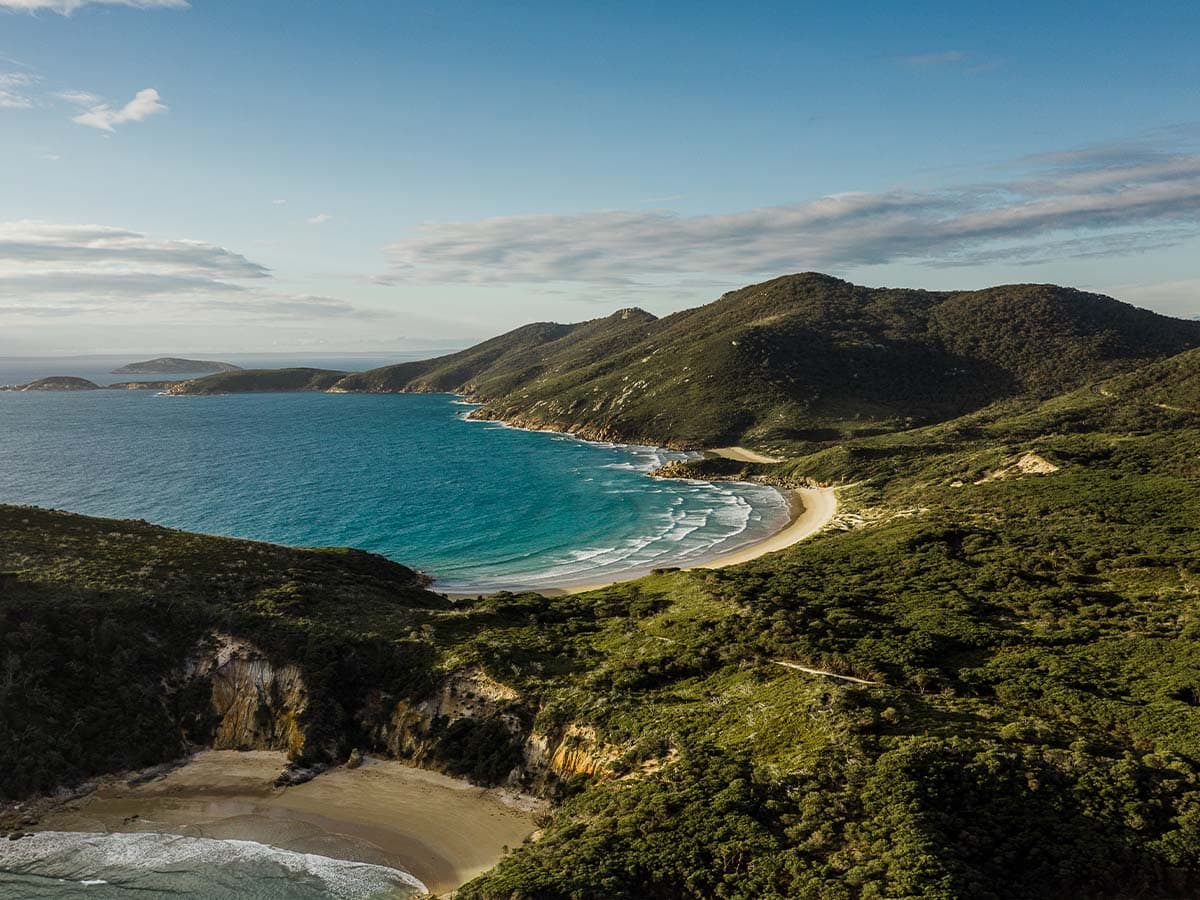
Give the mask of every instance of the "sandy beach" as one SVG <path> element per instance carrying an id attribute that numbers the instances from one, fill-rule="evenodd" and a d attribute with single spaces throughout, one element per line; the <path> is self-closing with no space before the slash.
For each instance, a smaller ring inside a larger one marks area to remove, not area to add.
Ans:
<path id="1" fill-rule="evenodd" d="M 833 488 L 805 488 L 786 492 L 792 517 L 785 527 L 762 540 L 707 561 L 686 567 L 690 569 L 705 569 L 722 568 L 743 563 L 786 548 L 816 534 L 832 520 L 837 510 L 836 492 Z M 539 589 L 540 593 L 549 597 L 580 593 L 605 587 L 618 581 L 607 581 L 598 583 L 568 586 L 557 590 Z M 619 581 L 631 580 L 638 574 L 631 574 Z"/>
<path id="2" fill-rule="evenodd" d="M 759 541 L 704 562 L 684 567 L 689 569 L 722 568 L 743 563 L 786 548 L 816 534 L 832 520 L 838 510 L 835 488 L 803 488 L 784 492 L 789 505 L 790 517 L 788 523 L 780 530 Z M 564 586 L 555 588 L 539 587 L 528 588 L 548 597 L 554 597 L 582 593 L 644 576 L 650 573 L 633 571 L 624 574 L 619 578 Z M 752 463 L 771 464 L 782 461 L 740 446 L 710 448 L 707 452 L 723 458 Z M 457 592 L 446 594 L 452 599 L 470 599 L 486 593 L 487 592 Z"/>
<path id="3" fill-rule="evenodd" d="M 779 458 L 772 457 L 738 446 L 712 448 L 707 451 L 717 456 L 739 461 L 757 463 L 771 464 L 781 462 Z"/>
<path id="4" fill-rule="evenodd" d="M 448 892 L 495 865 L 508 847 L 517 847 L 536 830 L 532 815 L 542 804 L 531 798 L 482 789 L 461 781 L 387 760 L 367 758 L 359 769 L 336 768 L 305 784 L 278 790 L 272 783 L 287 762 L 283 753 L 273 751 L 205 751 L 164 776 L 136 787 L 112 778 L 91 794 L 43 816 L 35 831 L 151 832 L 253 841 L 290 850 L 398 868 L 413 873 L 436 895 Z"/>
<path id="5" fill-rule="evenodd" d="M 696 568 L 721 568 L 738 564 L 784 549 L 815 534 L 831 521 L 836 512 L 837 502 L 834 488 L 806 488 L 789 491 L 789 503 L 792 509 L 792 517 L 788 525 L 768 538 L 701 564 Z"/>

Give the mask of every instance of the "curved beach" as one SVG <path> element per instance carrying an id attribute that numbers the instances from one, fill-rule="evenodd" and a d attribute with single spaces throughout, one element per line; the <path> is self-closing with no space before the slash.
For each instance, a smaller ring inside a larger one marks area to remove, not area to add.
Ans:
<path id="1" fill-rule="evenodd" d="M 705 569 L 722 568 L 739 564 L 785 549 L 816 534 L 832 521 L 837 511 L 836 489 L 832 488 L 801 488 L 786 493 L 791 514 L 788 524 L 782 529 L 759 541 L 709 560 L 685 567 L 687 569 Z M 625 578 L 582 585 L 573 585 L 555 590 L 540 590 L 546 597 L 582 593 L 639 577 L 636 573 Z"/>
<path id="2" fill-rule="evenodd" d="M 789 547 L 819 532 L 833 519 L 837 510 L 836 492 L 834 488 L 804 488 L 790 491 L 788 498 L 794 515 L 788 525 L 768 538 L 690 568 L 720 568 L 740 564 Z"/>
<path id="3" fill-rule="evenodd" d="M 136 785 L 114 778 L 105 780 L 95 792 L 41 817 L 37 831 L 137 833 L 147 832 L 255 842 L 292 851 L 389 867 L 411 873 L 434 894 L 446 893 L 493 867 L 510 847 L 518 846 L 537 830 L 532 817 L 542 801 L 501 791 L 483 789 L 462 781 L 390 760 L 366 758 L 359 769 L 335 768 L 306 783 L 286 788 L 274 788 L 274 780 L 286 763 L 285 753 L 274 751 L 207 751 L 196 754 L 184 765 L 146 783 Z"/>

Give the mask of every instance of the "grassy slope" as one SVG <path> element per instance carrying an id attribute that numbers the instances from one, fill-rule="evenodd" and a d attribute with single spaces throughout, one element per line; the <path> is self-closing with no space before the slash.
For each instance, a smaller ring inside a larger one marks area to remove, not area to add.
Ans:
<path id="1" fill-rule="evenodd" d="M 137 522 L 99 519 L 24 507 L 0 506 L 0 796 L 18 796 L 97 773 L 159 762 L 179 755 L 186 739 L 205 741 L 206 714 L 186 697 L 166 697 L 163 689 L 205 635 L 217 630 L 248 638 L 277 661 L 299 661 L 315 686 L 315 702 L 310 710 L 314 756 L 345 751 L 355 738 L 354 711 L 378 688 L 402 696 L 429 687 L 430 648 L 413 635 L 446 601 L 422 589 L 413 571 L 362 551 L 297 549 L 179 532 Z"/>
<path id="2" fill-rule="evenodd" d="M 26 510 L 0 509 L 0 568 L 18 571 L 0 593 L 9 693 L 3 695 L 1 749 L 34 739 L 5 761 L 17 771 L 54 771 L 58 747 L 111 748 L 99 765 L 126 764 L 130 733 L 160 755 L 170 749 L 172 715 L 126 725 L 153 705 L 159 671 L 212 622 L 252 637 L 317 676 L 326 744 L 370 746 L 354 711 L 382 680 L 392 697 L 417 696 L 447 670 L 475 664 L 520 693 L 527 715 L 544 730 L 567 721 L 592 726 L 617 758 L 614 777 L 570 781 L 541 841 L 523 847 L 459 894 L 466 898 L 650 897 L 979 898 L 1194 896 L 1200 888 L 1200 645 L 1200 415 L 1156 405 L 1192 407 L 1199 398 L 1200 352 L 1192 352 L 1046 402 L 1010 401 L 942 425 L 856 440 L 775 466 L 744 467 L 781 484 L 809 474 L 842 482 L 845 529 L 734 569 L 664 574 L 580 596 L 555 599 L 503 594 L 448 607 L 412 584 L 406 572 L 365 555 L 291 550 Z M 984 480 L 1031 451 L 1061 467 L 1051 474 Z M 882 682 L 868 688 L 785 668 L 787 661 Z"/>
<path id="3" fill-rule="evenodd" d="M 340 371 L 301 367 L 280 369 L 258 369 L 223 372 L 181 383 L 169 389 L 168 393 L 181 394 L 218 394 L 252 392 L 258 393 L 328 391 L 348 374 Z"/>
<path id="4" fill-rule="evenodd" d="M 1192 896 L 1200 882 L 1200 553 L 1200 417 L 1171 414 L 1132 394 L 1119 401 L 1091 391 L 1007 416 L 994 413 L 981 436 L 974 421 L 891 438 L 909 451 L 886 454 L 850 446 L 838 459 L 860 481 L 845 497 L 851 513 L 870 523 L 731 570 L 660 577 L 594 594 L 597 607 L 631 595 L 641 613 L 598 630 L 599 661 L 577 689 L 554 691 L 561 715 L 592 722 L 615 743 L 657 756 L 668 745 L 682 754 L 660 777 L 598 784 L 563 807 L 541 843 L 522 849 L 462 893 L 467 897 L 650 896 L 975 897 Z M 1104 385 L 1156 383 L 1176 401 L 1194 389 L 1200 353 Z M 1099 425 L 1117 416 L 1146 419 L 1130 431 L 1055 430 L 1061 407 L 1086 406 Z M 974 483 L 1029 450 L 1058 461 L 1059 472 Z M 883 681 L 887 687 L 859 688 L 773 666 L 768 660 L 788 660 Z M 496 670 L 514 666 L 496 639 Z"/>

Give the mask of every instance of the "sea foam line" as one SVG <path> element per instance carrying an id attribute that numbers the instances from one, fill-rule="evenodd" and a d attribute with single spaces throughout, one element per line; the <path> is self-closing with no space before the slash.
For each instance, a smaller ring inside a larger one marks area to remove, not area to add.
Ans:
<path id="1" fill-rule="evenodd" d="M 103 870 L 163 871 L 169 867 L 227 866 L 240 862 L 273 863 L 293 874 L 319 878 L 332 897 L 349 900 L 372 897 L 401 886 L 412 889 L 414 895 L 429 892 L 425 885 L 410 873 L 389 867 L 288 850 L 246 840 L 224 840 L 157 833 L 45 832 L 38 832 L 0 847 L 0 872 L 65 878 L 82 883 L 100 884 L 106 880 L 97 876 L 105 873 L 111 881 L 115 874 Z"/>

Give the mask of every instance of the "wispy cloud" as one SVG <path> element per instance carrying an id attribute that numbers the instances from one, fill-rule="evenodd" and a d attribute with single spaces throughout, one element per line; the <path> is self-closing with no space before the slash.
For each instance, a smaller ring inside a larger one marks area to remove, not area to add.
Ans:
<path id="1" fill-rule="evenodd" d="M 324 224 L 332 220 L 332 216 L 323 212 L 306 219 L 306 223 L 310 225 L 319 225 Z"/>
<path id="2" fill-rule="evenodd" d="M 0 8 L 31 13 L 42 11 L 49 11 L 68 16 L 79 9 L 90 5 L 103 6 L 121 6 L 142 9 L 164 8 L 181 9 L 189 8 L 188 0 L 0 0 Z"/>
<path id="3" fill-rule="evenodd" d="M 202 302 L 202 307 L 213 311 L 232 312 L 249 319 L 270 320 L 305 318 L 327 319 L 332 318 L 376 318 L 378 314 L 362 310 L 343 300 L 324 296 L 297 294 L 260 294 L 253 298 L 253 302 L 248 303 L 242 298 L 235 300 L 210 299 Z"/>
<path id="4" fill-rule="evenodd" d="M 215 312 L 245 320 L 305 320 L 367 316 L 366 312 L 338 298 L 282 292 L 271 287 L 271 270 L 235 251 L 203 241 L 153 238 L 133 230 L 101 225 L 57 224 L 33 221 L 0 222 L 0 317 L 57 317 L 98 312 L 146 316 L 149 304 L 166 318 L 209 317 Z"/>
<path id="5" fill-rule="evenodd" d="M 988 261 L 1039 262 L 1047 259 L 1134 252 L 1174 244 L 1200 233 L 1200 155 L 1176 152 L 1129 160 L 1090 155 L 1085 151 L 1028 165 L 1016 179 L 922 192 L 906 190 L 838 194 L 788 205 L 709 215 L 681 216 L 662 211 L 610 210 L 571 215 L 529 215 L 427 225 L 389 248 L 393 265 L 383 279 L 466 282 L 632 284 L 694 276 L 745 278 L 811 268 L 839 268 L 911 261 L 932 265 L 968 265 Z"/>
<path id="6" fill-rule="evenodd" d="M 35 75 L 23 72 L 11 72 L 7 73 L 0 73 L 0 108 L 7 109 L 27 109 L 32 108 L 34 104 L 32 100 L 26 93 L 26 89 L 33 85 L 38 79 Z"/>
<path id="7" fill-rule="evenodd" d="M 100 225 L 64 225 L 30 221 L 0 223 L 0 296 L 91 294 L 95 296 L 140 296 L 202 291 L 224 292 L 240 290 L 239 282 L 269 278 L 269 269 L 225 248 L 199 241 L 154 239 L 135 231 Z"/>
<path id="8" fill-rule="evenodd" d="M 67 91 L 57 95 L 68 102 L 86 108 L 84 112 L 72 118 L 72 122 L 112 133 L 117 125 L 143 121 L 151 116 L 168 111 L 168 107 L 163 103 L 157 90 L 153 88 L 146 88 L 137 92 L 133 99 L 120 108 L 113 108 L 101 98 L 91 93 L 79 91 Z"/>

